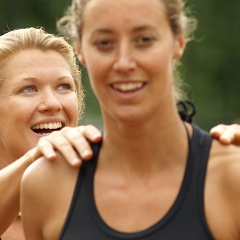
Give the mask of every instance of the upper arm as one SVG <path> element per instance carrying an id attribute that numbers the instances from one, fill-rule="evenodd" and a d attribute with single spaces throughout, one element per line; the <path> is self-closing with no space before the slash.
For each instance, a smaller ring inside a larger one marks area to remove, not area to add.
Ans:
<path id="1" fill-rule="evenodd" d="M 21 182 L 21 200 L 20 204 L 22 215 L 22 222 L 26 240 L 31 239 L 40 240 L 44 239 L 43 234 L 42 228 L 43 224 L 43 203 L 44 198 L 45 198 L 42 194 L 44 193 L 40 190 L 45 183 L 46 179 L 42 178 L 41 174 L 42 170 L 42 166 L 40 164 L 40 159 L 31 165 L 24 173 Z"/>
<path id="2" fill-rule="evenodd" d="M 71 201 L 79 169 L 69 166 L 60 154 L 58 154 L 56 159 L 54 162 L 50 162 L 43 158 L 40 159 L 33 163 L 24 173 L 21 183 L 21 206 L 23 225 L 26 237 L 26 240 L 51 239 L 57 239 L 64 223 Z"/>

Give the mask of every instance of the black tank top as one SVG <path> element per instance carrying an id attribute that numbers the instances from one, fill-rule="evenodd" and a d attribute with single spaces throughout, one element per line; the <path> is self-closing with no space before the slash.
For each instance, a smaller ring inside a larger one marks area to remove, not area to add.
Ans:
<path id="1" fill-rule="evenodd" d="M 174 203 L 166 215 L 155 224 L 144 231 L 133 233 L 118 232 L 109 227 L 101 218 L 96 208 L 93 193 L 93 182 L 94 174 L 97 162 L 100 145 L 93 145 L 94 155 L 93 160 L 85 162 L 81 168 L 70 209 L 64 226 L 61 235 L 60 240 L 111 240 L 115 239 L 124 240 L 198 240 L 208 240 L 213 239 L 206 222 L 204 211 L 204 204 L 203 197 L 205 176 L 210 147 L 212 139 L 211 136 L 193 125 L 194 130 L 192 139 L 190 141 L 190 146 L 188 159 L 184 177 L 179 193 Z"/>

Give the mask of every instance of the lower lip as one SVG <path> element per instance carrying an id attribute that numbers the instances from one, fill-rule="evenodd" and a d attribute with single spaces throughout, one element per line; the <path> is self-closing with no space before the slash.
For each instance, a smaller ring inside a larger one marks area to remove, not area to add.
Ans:
<path id="1" fill-rule="evenodd" d="M 41 137 L 46 136 L 47 136 L 52 133 L 43 134 L 37 133 L 32 130 L 32 132 L 36 135 L 41 138 Z M 54 130 L 57 131 L 59 130 Z"/>
<path id="2" fill-rule="evenodd" d="M 122 91 L 118 89 L 116 89 L 112 87 L 111 87 L 115 94 L 117 94 L 118 97 L 125 99 L 131 99 L 137 97 L 140 93 L 144 87 L 146 85 L 141 86 L 143 87 L 134 90 L 126 91 Z"/>

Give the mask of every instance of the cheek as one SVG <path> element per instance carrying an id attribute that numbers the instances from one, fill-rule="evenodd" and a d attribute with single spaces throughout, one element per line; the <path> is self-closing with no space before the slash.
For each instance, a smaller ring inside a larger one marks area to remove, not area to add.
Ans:
<path id="1" fill-rule="evenodd" d="M 5 99 L 7 100 L 5 101 L 1 101 L 0 114 L 1 112 L 1 119 L 5 119 L 6 121 L 6 123 L 11 122 L 22 122 L 26 119 L 27 119 L 29 115 L 31 115 L 34 111 L 36 107 L 35 106 L 34 101 L 32 101 L 28 99 L 24 100 L 20 98 L 9 97 Z"/>
<path id="2" fill-rule="evenodd" d="M 167 53 L 163 52 L 161 52 L 161 53 L 153 55 L 154 57 L 145 61 L 145 66 L 147 66 L 149 70 L 150 73 L 156 77 L 166 77 L 167 79 L 168 80 L 172 78 L 172 74 L 174 70 L 173 68 L 173 64 L 174 62 L 172 56 Z M 160 56 L 162 57 L 159 57 Z"/>
<path id="3" fill-rule="evenodd" d="M 69 95 L 68 97 L 61 100 L 63 106 L 66 114 L 69 120 L 70 127 L 71 126 L 75 126 L 77 125 L 78 115 L 78 101 L 77 97 L 75 93 L 72 93 L 70 97 Z"/>
<path id="4" fill-rule="evenodd" d="M 99 61 L 93 61 L 87 65 L 88 72 L 90 84 L 94 93 L 97 97 L 98 94 L 99 88 L 100 87 L 103 85 L 107 78 L 109 72 L 108 65 L 103 62 L 103 60 L 100 64 Z"/>

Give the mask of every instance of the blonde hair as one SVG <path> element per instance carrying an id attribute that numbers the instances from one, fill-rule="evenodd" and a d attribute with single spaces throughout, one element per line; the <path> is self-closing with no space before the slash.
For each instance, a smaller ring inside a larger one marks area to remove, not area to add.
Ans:
<path id="1" fill-rule="evenodd" d="M 78 105 L 79 117 L 81 117 L 83 113 L 84 107 L 84 97 L 83 88 L 81 82 L 81 74 L 74 51 L 72 47 L 65 38 L 56 36 L 52 34 L 45 32 L 42 28 L 38 29 L 34 28 L 25 28 L 11 31 L 1 36 L 0 37 L 0 87 L 3 80 L 5 80 L 4 71 L 4 65 L 7 61 L 9 57 L 20 51 L 24 50 L 33 49 L 44 51 L 55 51 L 62 55 L 70 67 L 72 76 L 74 80 L 75 90 L 78 100 Z"/>
<path id="2" fill-rule="evenodd" d="M 194 18 L 189 16 L 191 12 L 185 6 L 184 0 L 158 0 L 162 1 L 165 7 L 166 14 L 169 20 L 170 25 L 174 36 L 178 36 L 183 33 L 184 34 L 186 43 L 192 39 L 193 32 L 196 28 L 197 24 L 197 20 Z M 68 35 L 74 41 L 80 41 L 81 39 L 82 28 L 83 20 L 83 12 L 86 5 L 90 0 L 72 0 L 72 5 L 68 9 L 64 17 L 59 20 L 57 24 L 59 31 L 63 32 L 63 33 Z M 179 67 L 181 64 L 179 60 L 175 62 L 174 75 L 174 82 L 173 80 L 174 88 L 174 97 L 176 102 L 187 99 L 186 95 L 182 89 L 182 81 L 181 76 L 179 71 Z"/>

